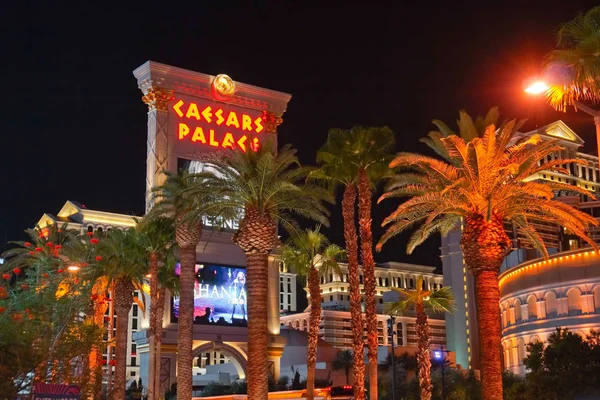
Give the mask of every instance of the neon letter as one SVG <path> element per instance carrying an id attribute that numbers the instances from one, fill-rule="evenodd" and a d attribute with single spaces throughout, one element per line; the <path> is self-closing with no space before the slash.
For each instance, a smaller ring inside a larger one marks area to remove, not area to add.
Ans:
<path id="1" fill-rule="evenodd" d="M 208 106 L 202 111 L 202 115 L 207 122 L 210 123 L 212 119 L 212 114 L 211 110 L 212 110 L 210 106 Z"/>
<path id="2" fill-rule="evenodd" d="M 235 149 L 235 142 L 232 134 L 230 133 L 226 133 L 222 143 L 222 147 L 225 148 Z"/>
<path id="3" fill-rule="evenodd" d="M 243 114 L 242 117 L 242 130 L 252 131 L 252 121 L 250 116 L 246 114 Z"/>
<path id="4" fill-rule="evenodd" d="M 178 137 L 180 141 L 182 139 L 189 134 L 190 130 L 190 128 L 184 123 L 179 123 L 178 126 Z"/>
<path id="5" fill-rule="evenodd" d="M 224 121 L 224 119 L 222 116 L 223 111 L 222 109 L 218 109 L 214 114 L 217 118 L 216 124 L 220 126 Z"/>
<path id="6" fill-rule="evenodd" d="M 179 117 L 183 117 L 184 114 L 183 113 L 180 109 L 183 104 L 184 104 L 183 100 L 179 100 L 176 104 L 173 105 L 173 109 L 177 114 Z"/>
<path id="7" fill-rule="evenodd" d="M 209 297 L 209 285 L 207 284 L 204 285 L 205 287 L 204 288 L 202 287 L 203 285 L 201 285 L 200 286 L 200 298 L 205 297 Z M 205 293 L 203 296 L 203 292 Z"/>
<path id="8" fill-rule="evenodd" d="M 248 136 L 244 135 L 237 141 L 238 146 L 241 148 L 243 152 L 246 152 L 246 148 L 245 143 L 247 139 L 247 137 Z"/>
<path id="9" fill-rule="evenodd" d="M 259 140 L 258 138 L 254 138 L 251 143 L 250 146 L 253 151 L 257 152 L 259 149 Z"/>
<path id="10" fill-rule="evenodd" d="M 200 120 L 200 115 L 196 104 L 194 103 L 190 103 L 188 110 L 186 114 L 186 118 L 190 118 L 194 117 L 196 120 Z"/>
<path id="11" fill-rule="evenodd" d="M 262 132 L 264 128 L 262 124 L 262 117 L 258 117 L 254 122 L 256 125 L 256 130 L 255 128 L 256 133 L 258 133 Z"/>
<path id="12" fill-rule="evenodd" d="M 206 144 L 206 139 L 202 128 L 201 127 L 197 127 L 194 132 L 192 139 L 192 142 L 200 141 L 201 143 Z"/>
<path id="13" fill-rule="evenodd" d="M 229 126 L 234 125 L 235 127 L 239 129 L 240 126 L 238 120 L 237 115 L 234 113 L 236 112 L 231 111 L 228 116 L 226 124 L 226 126 Z"/>
<path id="14" fill-rule="evenodd" d="M 209 142 L 210 146 L 217 147 L 219 146 L 219 142 L 214 140 L 214 130 L 210 129 L 209 132 Z"/>

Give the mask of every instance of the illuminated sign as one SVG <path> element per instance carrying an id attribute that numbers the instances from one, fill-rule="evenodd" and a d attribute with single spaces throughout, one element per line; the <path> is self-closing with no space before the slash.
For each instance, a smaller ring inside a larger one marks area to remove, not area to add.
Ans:
<path id="1" fill-rule="evenodd" d="M 197 151 L 204 152 L 222 149 L 240 150 L 244 152 L 251 150 L 257 151 L 260 145 L 260 135 L 265 129 L 263 112 L 215 102 L 203 99 L 181 96 L 177 96 L 172 103 L 171 107 L 173 124 L 171 132 L 175 132 L 177 153 L 182 154 L 186 152 L 192 153 Z"/>
<path id="2" fill-rule="evenodd" d="M 196 278 L 194 289 L 194 323 L 199 324 L 234 325 L 245 326 L 247 320 L 246 307 L 247 303 L 246 282 L 246 270 L 242 267 L 233 267 L 211 264 L 195 264 Z M 174 295 L 172 306 L 172 322 L 176 322 L 179 315 L 179 297 Z M 179 275 L 180 265 L 176 264 L 175 273 Z"/>

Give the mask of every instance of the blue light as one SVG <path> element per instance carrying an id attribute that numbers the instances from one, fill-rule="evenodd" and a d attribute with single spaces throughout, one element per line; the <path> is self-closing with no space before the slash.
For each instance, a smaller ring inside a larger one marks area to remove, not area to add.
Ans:
<path id="1" fill-rule="evenodd" d="M 434 358 L 439 360 L 442 359 L 443 355 L 442 351 L 437 350 L 433 352 L 434 354 Z"/>

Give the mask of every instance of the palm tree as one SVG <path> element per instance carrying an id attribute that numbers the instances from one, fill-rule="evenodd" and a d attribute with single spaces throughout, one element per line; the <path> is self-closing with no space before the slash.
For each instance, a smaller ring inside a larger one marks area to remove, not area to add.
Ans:
<path id="1" fill-rule="evenodd" d="M 207 196 L 205 191 L 201 190 L 202 185 L 197 185 L 194 195 L 190 195 L 190 190 L 198 179 L 184 170 L 177 174 L 166 172 L 166 179 L 163 185 L 153 189 L 154 208 L 149 212 L 148 218 L 152 219 L 158 216 L 165 216 L 174 220 L 176 241 L 179 249 L 180 259 L 180 291 L 178 325 L 178 345 L 177 368 L 178 397 L 184 399 L 192 398 L 192 371 L 194 292 L 195 278 L 196 248 L 201 238 L 203 224 L 202 224 Z"/>
<path id="2" fill-rule="evenodd" d="M 156 399 L 160 398 L 161 384 L 160 380 L 161 362 L 161 349 L 163 329 L 163 320 L 166 296 L 167 289 L 172 296 L 179 295 L 179 280 L 175 274 L 176 261 L 173 254 L 169 254 L 165 260 L 164 264 L 158 269 L 158 295 L 156 311 L 156 320 L 154 336 L 156 350 L 155 353 L 155 365 L 154 369 L 155 373 L 152 390 Z"/>
<path id="3" fill-rule="evenodd" d="M 431 362 L 429 348 L 429 331 L 427 311 L 434 313 L 451 312 L 454 308 L 455 301 L 451 289 L 447 286 L 435 291 L 425 290 L 424 287 L 423 276 L 418 276 L 415 290 L 408 290 L 396 288 L 391 288 L 402 296 L 400 300 L 386 305 L 386 313 L 391 315 L 400 314 L 413 309 L 416 313 L 416 332 L 418 339 L 418 348 L 417 353 L 418 371 L 420 387 L 420 396 L 421 400 L 430 400 L 432 395 L 433 386 L 431 382 L 430 369 L 431 371 Z"/>
<path id="4" fill-rule="evenodd" d="M 139 237 L 133 227 L 127 231 L 122 231 L 118 229 L 113 229 L 107 232 L 106 237 L 99 241 L 100 264 L 108 280 L 108 284 L 113 287 L 115 313 L 117 317 L 117 328 L 115 348 L 115 359 L 116 363 L 113 399 L 125 399 L 126 381 L 127 338 L 129 315 L 135 290 L 140 290 L 147 273 L 147 264 L 143 256 L 144 254 L 139 244 Z"/>
<path id="5" fill-rule="evenodd" d="M 335 370 L 339 370 L 343 369 L 345 373 L 346 379 L 346 384 L 349 385 L 350 381 L 349 382 L 350 370 L 355 367 L 354 362 L 354 358 L 353 354 L 351 350 L 342 350 L 338 352 L 338 353 L 336 358 L 333 363 L 332 368 Z"/>
<path id="6" fill-rule="evenodd" d="M 345 142 L 343 158 L 345 162 L 349 164 L 356 170 L 358 193 L 358 204 L 360 244 L 364 281 L 366 325 L 367 336 L 369 367 L 369 391 L 371 400 L 377 399 L 378 390 L 377 386 L 378 378 L 378 343 L 376 297 L 375 262 L 373 257 L 372 220 L 371 214 L 372 202 L 372 189 L 378 185 L 382 180 L 391 176 L 391 171 L 388 165 L 393 158 L 392 152 L 395 146 L 395 138 L 393 132 L 387 127 L 354 127 L 348 131 L 340 130 L 335 130 L 329 135 L 339 135 Z"/>
<path id="7" fill-rule="evenodd" d="M 519 140 L 515 135 L 520 124 L 512 119 L 497 130 L 493 124 L 486 127 L 482 137 L 475 137 L 468 142 L 463 138 L 477 135 L 478 130 L 470 117 L 460 119 L 460 137 L 445 130 L 430 135 L 428 143 L 437 153 L 445 157 L 446 161 L 417 154 L 400 153 L 389 166 L 400 169 L 378 201 L 393 197 L 408 197 L 406 201 L 384 220 L 383 224 L 387 229 L 377 246 L 378 250 L 392 237 L 414 226 L 418 226 L 410 238 L 407 247 L 409 254 L 432 234 L 438 232 L 444 236 L 462 223 L 461 247 L 466 264 L 474 277 L 480 345 L 482 381 L 485 399 L 502 399 L 502 382 L 501 378 L 499 298 L 498 277 L 500 267 L 505 257 L 511 250 L 511 241 L 504 228 L 504 223 L 511 223 L 538 249 L 547 257 L 543 240 L 531 221 L 563 226 L 582 238 L 595 248 L 595 244 L 586 234 L 586 226 L 598 224 L 594 218 L 554 199 L 554 191 L 562 190 L 580 195 L 593 197 L 587 190 L 555 181 L 539 182 L 527 179 L 541 171 L 554 171 L 569 174 L 561 165 L 570 163 L 581 164 L 582 160 L 556 159 L 540 165 L 539 160 L 563 149 L 553 141 L 540 142 L 538 134 Z"/>
<path id="8" fill-rule="evenodd" d="M 290 239 L 282 251 L 281 260 L 292 270 L 302 276 L 307 277 L 310 300 L 310 311 L 307 356 L 307 398 L 311 400 L 314 398 L 314 386 L 319 324 L 321 319 L 321 305 L 320 276 L 326 276 L 332 272 L 340 275 L 341 273 L 338 261 L 345 253 L 343 249 L 334 244 L 330 244 L 326 237 L 320 231 L 320 225 L 314 230 L 308 229 Z"/>
<path id="9" fill-rule="evenodd" d="M 140 243 L 147 257 L 148 261 L 150 280 L 150 304 L 149 351 L 148 396 L 149 400 L 153 400 L 158 397 L 154 391 L 155 386 L 156 364 L 155 351 L 156 353 L 156 331 L 159 324 L 162 326 L 162 313 L 158 316 L 159 304 L 160 302 L 164 310 L 164 295 L 167 293 L 162 289 L 163 298 L 159 299 L 161 292 L 159 285 L 159 263 L 163 265 L 175 242 L 174 235 L 174 225 L 172 219 L 162 215 L 151 218 L 147 218 L 141 221 L 137 226 L 140 238 Z"/>
<path id="10" fill-rule="evenodd" d="M 364 381 L 365 377 L 364 356 L 364 327 L 361 306 L 358 253 L 358 239 L 355 222 L 356 217 L 357 185 L 358 177 L 356 167 L 347 161 L 349 157 L 347 150 L 350 143 L 346 136 L 345 131 L 337 129 L 329 129 L 327 141 L 317 153 L 317 161 L 319 169 L 311 172 L 312 178 L 328 184 L 332 190 L 339 186 L 344 188 L 342 198 L 342 210 L 345 245 L 347 257 L 350 307 L 353 338 L 353 349 L 354 363 L 353 367 L 354 383 L 354 392 L 357 400 L 364 400 Z"/>
<path id="11" fill-rule="evenodd" d="M 546 60 L 546 67 L 548 71 L 558 82 L 552 85 L 547 93 L 548 102 L 558 110 L 565 111 L 569 104 L 577 108 L 576 101 L 581 100 L 587 100 L 595 103 L 600 102 L 600 39 L 600 6 L 596 6 L 584 13 L 580 13 L 575 18 L 561 26 L 556 35 L 556 42 L 557 48 L 548 54 Z"/>
<path id="12" fill-rule="evenodd" d="M 328 212 L 323 204 L 323 200 L 330 200 L 329 194 L 321 188 L 304 182 L 310 170 L 300 166 L 294 150 L 287 145 L 275 155 L 272 148 L 267 145 L 256 152 L 232 152 L 214 162 L 214 173 L 207 173 L 200 175 L 205 181 L 199 190 L 208 190 L 215 195 L 215 202 L 208 207 L 214 213 L 223 215 L 243 212 L 239 227 L 232 240 L 245 252 L 247 261 L 248 327 L 248 337 L 252 338 L 248 344 L 248 398 L 266 400 L 268 391 L 267 354 L 268 343 L 267 312 L 268 254 L 278 245 L 277 222 L 289 231 L 297 233 L 298 229 L 291 213 L 326 224 Z"/>

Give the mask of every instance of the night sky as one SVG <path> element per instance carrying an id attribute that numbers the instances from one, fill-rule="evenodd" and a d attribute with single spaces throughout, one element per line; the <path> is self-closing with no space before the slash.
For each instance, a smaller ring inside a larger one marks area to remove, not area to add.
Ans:
<path id="1" fill-rule="evenodd" d="M 56 214 L 66 200 L 76 200 L 93 209 L 142 215 L 144 208 L 146 137 L 146 111 L 132 71 L 147 59 L 209 74 L 228 73 L 234 80 L 289 93 L 293 96 L 279 131 L 279 144 L 293 143 L 303 163 L 314 163 L 316 151 L 325 140 L 328 128 L 389 125 L 396 134 L 398 151 L 427 151 L 418 141 L 432 128 L 430 121 L 437 118 L 453 124 L 461 107 L 475 115 L 484 114 L 490 106 L 499 105 L 502 116 L 528 118 L 527 130 L 561 118 L 586 140 L 585 151 L 595 151 L 593 120 L 586 113 L 556 113 L 541 100 L 524 96 L 521 81 L 538 71 L 544 54 L 552 48 L 554 33 L 560 23 L 597 4 L 593 1 L 545 1 L 463 2 L 457 1 L 351 2 L 309 1 L 237 2 L 204 0 L 192 2 L 122 2 L 110 7 L 101 2 L 57 6 L 38 2 L 13 2 L 3 6 L 0 39 L 2 58 L 0 65 L 0 242 L 24 238 L 22 231 L 34 225 L 44 212 Z M 439 266 L 439 239 L 432 239 L 408 257 L 404 250 L 406 237 L 400 237 L 387 245 L 377 261 L 395 260 Z M 340 210 L 332 207 L 332 228 L 326 231 L 334 241 L 343 244 Z M 374 210 L 375 237 L 379 236 L 381 219 L 393 209 L 393 201 Z"/>

